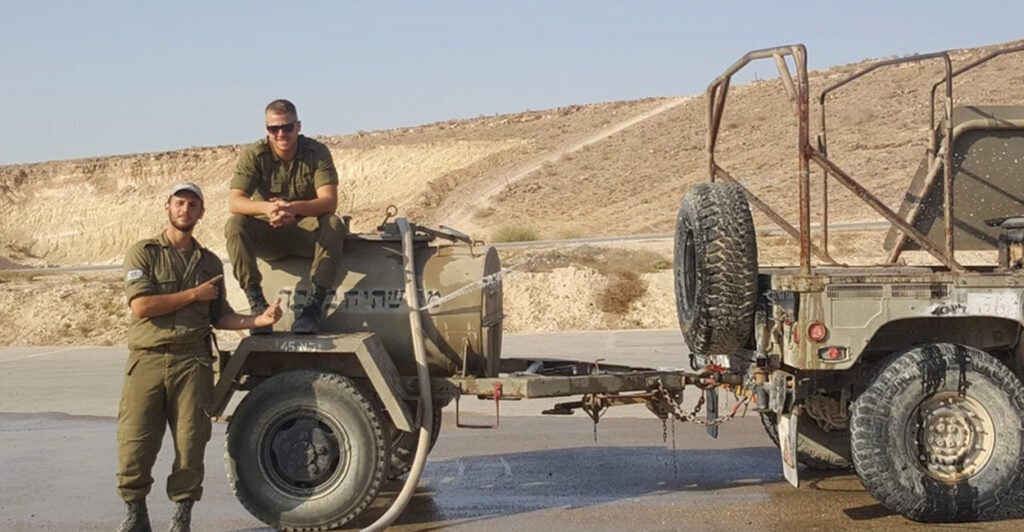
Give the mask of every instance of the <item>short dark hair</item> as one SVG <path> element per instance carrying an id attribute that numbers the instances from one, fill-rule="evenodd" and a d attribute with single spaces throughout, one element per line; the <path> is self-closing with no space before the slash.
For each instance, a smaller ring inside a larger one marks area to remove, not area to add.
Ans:
<path id="1" fill-rule="evenodd" d="M 285 99 L 276 99 L 268 104 L 265 109 L 265 113 L 290 115 L 296 119 L 298 118 L 295 105 L 291 102 Z"/>

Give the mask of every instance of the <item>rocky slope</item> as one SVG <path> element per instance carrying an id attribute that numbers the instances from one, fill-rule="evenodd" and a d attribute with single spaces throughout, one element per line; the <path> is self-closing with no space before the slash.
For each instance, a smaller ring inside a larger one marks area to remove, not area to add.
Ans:
<path id="1" fill-rule="evenodd" d="M 391 203 L 404 215 L 420 222 L 450 225 L 485 240 L 504 228 L 527 229 L 542 238 L 671 233 L 679 200 L 689 184 L 706 179 L 705 138 L 707 104 L 703 95 L 576 106 L 437 123 L 410 128 L 321 137 L 331 148 L 342 176 L 342 213 L 352 214 L 356 231 L 372 231 Z M 0 167 L 0 304 L 7 326 L 0 333 L 0 344 L 49 344 L 121 341 L 126 315 L 116 275 L 12 277 L 3 269 L 54 265 L 119 263 L 124 249 L 137 239 L 157 233 L 165 220 L 162 207 L 166 190 L 175 181 L 199 182 L 208 195 L 208 212 L 196 234 L 199 241 L 222 253 L 227 187 L 240 146 L 216 146 L 173 151 Z M 944 71 L 936 60 L 880 70 L 843 87 L 828 100 L 829 156 L 888 204 L 896 207 L 925 150 L 928 129 L 928 92 Z M 667 244 L 653 245 L 657 266 L 641 271 L 628 306 L 610 312 L 595 306 L 615 276 L 580 259 L 549 271 L 529 272 L 509 278 L 507 291 L 508 330 L 539 330 L 617 327 L 675 327 Z M 732 87 L 719 145 L 717 162 L 795 224 L 796 162 L 796 123 L 779 79 Z M 1024 103 L 1024 53 L 998 58 L 955 83 L 956 104 Z M 848 261 L 879 261 L 882 257 L 877 234 L 858 238 L 835 236 L 836 258 Z M 839 221 L 875 221 L 879 216 L 833 185 L 831 219 Z M 864 67 L 858 63 L 810 73 L 812 99 L 826 86 Z M 992 50 L 980 48 L 954 52 L 954 65 L 964 64 Z M 762 261 L 783 260 L 786 248 L 762 244 Z M 549 299 L 556 296 L 565 285 L 565 304 L 554 305 Z M 811 105 L 812 133 L 816 130 L 818 107 Z M 615 127 L 654 112 L 626 128 Z M 582 299 L 578 312 L 564 310 Z M 755 213 L 759 228 L 769 225 Z"/>

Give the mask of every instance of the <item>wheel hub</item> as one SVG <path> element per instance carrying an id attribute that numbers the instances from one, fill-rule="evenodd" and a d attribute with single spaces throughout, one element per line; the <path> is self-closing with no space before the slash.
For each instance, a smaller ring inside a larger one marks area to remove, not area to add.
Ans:
<path id="1" fill-rule="evenodd" d="M 329 481 L 338 469 L 339 463 L 343 462 L 343 451 L 339 439 L 339 433 L 322 420 L 310 414 L 303 414 L 290 417 L 277 424 L 269 433 L 269 445 L 265 448 L 272 475 L 280 486 L 290 491 L 304 491 L 313 490 Z"/>
<path id="2" fill-rule="evenodd" d="M 920 404 L 909 429 L 914 432 L 915 454 L 921 467 L 932 477 L 940 481 L 955 482 L 974 475 L 988 462 L 994 451 L 994 427 L 987 410 L 970 397 L 960 397 L 956 392 L 947 392 L 930 397 Z"/>

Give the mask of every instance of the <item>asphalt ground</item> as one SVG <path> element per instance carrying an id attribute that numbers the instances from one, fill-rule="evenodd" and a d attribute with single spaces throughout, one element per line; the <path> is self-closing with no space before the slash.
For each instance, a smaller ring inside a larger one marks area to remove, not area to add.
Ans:
<path id="1" fill-rule="evenodd" d="M 877 504 L 850 471 L 826 474 L 803 471 L 800 489 L 783 481 L 778 452 L 765 435 L 755 414 L 723 424 L 719 439 L 710 439 L 702 428 L 680 423 L 664 424 L 639 405 L 613 409 L 595 425 L 586 415 L 540 416 L 549 400 L 503 402 L 500 427 L 492 430 L 458 429 L 454 424 L 453 405 L 445 410 L 441 433 L 412 502 L 392 529 L 397 530 L 534 530 L 587 531 L 654 530 L 1018 530 L 1024 529 L 1024 519 L 985 523 L 926 525 L 911 522 Z M 125 347 L 0 348 L 0 531 L 40 530 L 75 531 L 112 530 L 123 516 L 123 507 L 115 491 L 115 418 L 126 351 Z M 506 336 L 504 357 L 552 356 L 658 368 L 684 367 L 685 353 L 678 331 L 609 331 Z M 224 423 L 217 423 L 207 453 L 206 492 L 194 512 L 194 531 L 231 531 L 269 530 L 238 504 L 227 481 L 223 463 Z M 168 437 L 154 470 L 157 481 L 149 501 L 154 530 L 165 529 L 172 510 L 162 491 L 172 458 Z M 382 513 L 402 485 L 390 483 L 374 506 L 349 528 L 365 526 Z M 463 421 L 492 422 L 492 402 L 462 401 Z"/>

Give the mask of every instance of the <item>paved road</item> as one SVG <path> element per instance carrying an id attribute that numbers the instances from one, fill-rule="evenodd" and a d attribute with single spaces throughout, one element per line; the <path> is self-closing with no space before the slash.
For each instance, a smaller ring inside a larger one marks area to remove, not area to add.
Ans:
<path id="1" fill-rule="evenodd" d="M 586 237 L 568 239 L 489 243 L 497 249 L 528 248 L 562 248 L 568 246 L 574 246 L 598 244 L 612 244 L 628 242 L 646 242 L 671 241 L 675 236 L 670 233 L 651 234 Z M 59 266 L 44 268 L 21 268 L 2 270 L 6 275 L 36 275 L 59 274 L 119 270 L 123 268 L 123 264 L 78 265 Z M 836 223 L 830 225 L 829 230 L 833 232 L 841 232 L 889 228 L 890 224 L 884 221 L 864 222 Z M 765 234 L 784 234 L 782 228 L 773 225 L 759 230 Z M 820 224 L 812 224 L 812 230 L 816 231 L 820 229 Z M 225 260 L 224 265 L 230 264 Z"/>
<path id="2" fill-rule="evenodd" d="M 725 425 L 718 440 L 711 440 L 698 427 L 661 423 L 638 405 L 614 410 L 595 427 L 586 416 L 552 417 L 535 415 L 545 406 L 539 400 L 503 404 L 501 427 L 496 430 L 456 429 L 451 408 L 446 409 L 442 435 L 431 455 L 417 494 L 394 530 L 549 530 L 574 531 L 665 530 L 849 530 L 860 529 L 931 530 L 891 514 L 875 502 L 852 474 L 805 475 L 801 489 L 793 489 L 781 479 L 778 454 L 752 416 Z M 121 347 L 0 348 L 0 530 L 90 531 L 112 529 L 121 518 L 122 507 L 114 491 L 116 409 L 125 350 Z M 508 335 L 504 354 L 513 358 L 541 354 L 657 367 L 683 366 L 682 343 L 677 331 L 618 331 L 568 334 Z M 222 458 L 224 424 L 217 424 L 207 454 L 208 469 L 205 498 L 195 509 L 196 530 L 234 531 L 268 530 L 239 506 L 227 484 Z M 150 503 L 155 529 L 165 529 L 171 507 L 162 495 L 163 478 L 170 468 L 170 456 L 164 451 L 156 466 L 157 485 Z M 1024 529 L 1024 519 L 942 528 L 981 530 Z M 357 527 L 370 523 L 400 486 L 393 484 Z M 463 402 L 464 412 L 490 412 L 489 402 Z"/>

